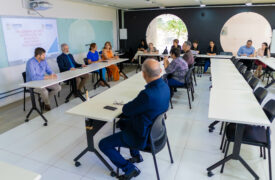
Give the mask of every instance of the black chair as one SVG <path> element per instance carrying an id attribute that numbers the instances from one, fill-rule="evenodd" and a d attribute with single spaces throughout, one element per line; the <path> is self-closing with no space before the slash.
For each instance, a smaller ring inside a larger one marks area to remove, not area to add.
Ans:
<path id="1" fill-rule="evenodd" d="M 99 76 L 100 76 L 98 72 L 91 72 L 92 76 L 92 83 L 97 82 L 99 80 Z M 83 59 L 85 65 L 90 65 L 88 63 L 88 59 L 86 58 Z M 96 77 L 96 82 L 95 80 Z"/>
<path id="2" fill-rule="evenodd" d="M 220 52 L 220 55 L 225 55 L 232 56 L 234 54 L 231 52 Z"/>
<path id="3" fill-rule="evenodd" d="M 241 74 L 244 75 L 247 69 L 248 68 L 244 65 L 242 65 L 242 67 L 241 65 L 239 69 L 238 69 Z"/>
<path id="4" fill-rule="evenodd" d="M 194 70 L 192 72 L 195 84 L 197 87 L 196 74 L 194 64 L 193 64 L 189 66 L 189 70 L 191 68 Z"/>
<path id="5" fill-rule="evenodd" d="M 253 74 L 252 72 L 247 70 L 244 75 L 243 75 L 245 79 L 247 82 L 252 78 Z"/>
<path id="6" fill-rule="evenodd" d="M 162 150 L 165 146 L 167 144 L 169 154 L 171 163 L 173 163 L 173 159 L 171 151 L 170 146 L 168 139 L 167 134 L 164 117 L 164 114 L 160 114 L 155 120 L 151 128 L 150 127 L 149 141 L 148 145 L 144 150 L 140 150 L 143 152 L 147 152 L 152 154 L 154 162 L 156 174 L 158 180 L 160 179 L 156 158 L 156 154 Z"/>
<path id="7" fill-rule="evenodd" d="M 253 77 L 249 80 L 248 84 L 249 82 L 250 87 L 254 90 L 258 84 L 260 80 L 258 78 L 254 77 Z"/>
<path id="8" fill-rule="evenodd" d="M 197 67 L 197 72 L 196 72 L 198 77 L 202 77 L 204 65 L 205 65 L 205 58 L 199 58 L 194 56 L 195 60 L 194 68 L 195 67 Z"/>
<path id="9" fill-rule="evenodd" d="M 194 100 L 194 88 L 193 84 L 192 75 L 194 67 L 193 67 L 189 69 L 185 76 L 185 82 L 183 86 L 178 86 L 172 87 L 172 89 L 175 88 L 182 88 L 187 90 L 188 99 L 189 103 L 189 108 L 192 109 L 191 104 L 190 96 L 189 91 L 191 91 L 192 99 L 193 102 Z M 170 100 L 171 106 L 172 110 L 173 109 L 172 98 L 172 96 Z"/>
<path id="10" fill-rule="evenodd" d="M 266 127 L 260 126 L 251 126 L 247 125 L 244 131 L 244 135 L 242 140 L 242 144 L 245 144 L 255 146 L 263 147 L 268 149 L 268 154 L 269 174 L 269 179 L 272 180 L 272 175 L 271 150 L 270 131 L 270 127 L 264 128 Z M 228 150 L 231 142 L 234 142 L 235 136 L 235 128 L 236 128 L 235 124 L 229 124 L 226 128 L 226 139 L 227 137 L 226 146 L 225 157 L 227 156 Z M 273 100 L 268 101 L 264 107 L 263 108 L 264 111 L 271 123 L 272 123 L 274 118 L 275 118 L 275 100 L 271 99 Z M 223 172 L 224 166 L 226 164 L 223 164 L 221 169 L 221 173 Z"/>
<path id="11" fill-rule="evenodd" d="M 241 62 L 237 62 L 236 67 L 238 69 L 244 64 Z"/>
<path id="12" fill-rule="evenodd" d="M 34 94 L 37 94 L 38 96 L 39 103 L 41 112 L 43 111 L 43 107 L 41 101 L 41 97 L 39 93 L 34 92 Z M 24 88 L 24 105 L 23 109 L 25 112 L 25 93 L 30 93 L 30 92 L 25 86 Z M 23 72 L 22 75 L 24 82 L 25 84 L 26 82 L 26 72 Z M 58 103 L 57 100 L 56 95 L 54 95 L 55 103 L 56 103 L 56 107 L 58 107 Z M 49 92 L 52 90 L 48 89 Z"/>
<path id="13" fill-rule="evenodd" d="M 26 93 L 30 93 L 30 90 L 25 87 L 23 89 L 23 109 L 25 112 L 26 108 Z M 34 95 L 35 93 L 38 97 L 38 99 L 40 107 L 41 113 L 42 111 L 42 107 L 41 98 L 39 93 L 34 92 Z M 25 84 L 26 82 L 26 72 L 24 72 L 22 73 L 23 81 Z"/>
<path id="14" fill-rule="evenodd" d="M 261 87 L 259 87 L 255 90 L 254 94 L 260 105 L 262 103 L 266 96 L 267 96 L 268 92 L 265 88 Z"/>

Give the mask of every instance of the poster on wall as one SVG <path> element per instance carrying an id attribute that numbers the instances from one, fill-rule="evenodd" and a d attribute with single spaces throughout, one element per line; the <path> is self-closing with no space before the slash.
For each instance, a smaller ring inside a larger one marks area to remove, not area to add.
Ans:
<path id="1" fill-rule="evenodd" d="M 24 18 L 8 17 L 4 17 L 0 20 L 2 20 L 2 25 L 3 31 L 6 47 L 7 56 L 8 58 L 9 66 L 23 64 L 29 59 L 34 56 L 34 49 L 37 47 L 41 47 L 45 49 L 48 57 L 54 57 L 59 53 L 58 36 L 57 26 L 56 19 L 38 18 Z"/>

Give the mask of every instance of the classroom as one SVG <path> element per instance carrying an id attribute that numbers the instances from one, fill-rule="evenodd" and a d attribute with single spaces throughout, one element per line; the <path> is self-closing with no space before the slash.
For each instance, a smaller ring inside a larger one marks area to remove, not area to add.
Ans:
<path id="1" fill-rule="evenodd" d="M 275 0 L 10 0 L 1 2 L 0 13 L 0 180 L 135 180 L 272 180 L 274 172 L 275 151 L 272 143 L 275 138 L 275 126 L 273 122 L 275 115 Z"/>

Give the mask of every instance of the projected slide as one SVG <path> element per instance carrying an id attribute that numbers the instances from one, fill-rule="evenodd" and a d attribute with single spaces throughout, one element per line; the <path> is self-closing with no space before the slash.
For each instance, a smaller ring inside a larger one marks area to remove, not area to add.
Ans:
<path id="1" fill-rule="evenodd" d="M 48 57 L 52 56 L 56 56 L 59 52 L 58 40 L 57 25 L 55 19 L 36 18 L 6 18 L 2 17 L 2 25 L 5 41 L 9 65 L 16 65 L 24 63 L 29 59 L 34 56 L 34 49 L 37 47 L 41 47 L 45 49 Z"/>

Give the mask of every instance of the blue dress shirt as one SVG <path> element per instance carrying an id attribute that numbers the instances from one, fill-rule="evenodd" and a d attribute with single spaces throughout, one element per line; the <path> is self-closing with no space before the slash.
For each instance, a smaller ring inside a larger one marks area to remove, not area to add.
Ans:
<path id="1" fill-rule="evenodd" d="M 34 57 L 29 60 L 28 61 L 26 65 L 26 80 L 27 82 L 32 81 L 39 80 L 43 80 L 45 75 L 46 74 L 50 75 L 53 74 L 53 73 L 46 61 L 46 60 L 39 61 L 41 62 L 39 64 L 38 60 Z"/>
<path id="2" fill-rule="evenodd" d="M 246 54 L 248 56 L 252 55 L 253 53 L 254 55 L 255 49 L 252 45 L 249 49 L 246 45 L 241 47 L 240 46 L 240 50 L 239 48 L 237 55 L 239 56 L 243 56 L 241 55 Z"/>

